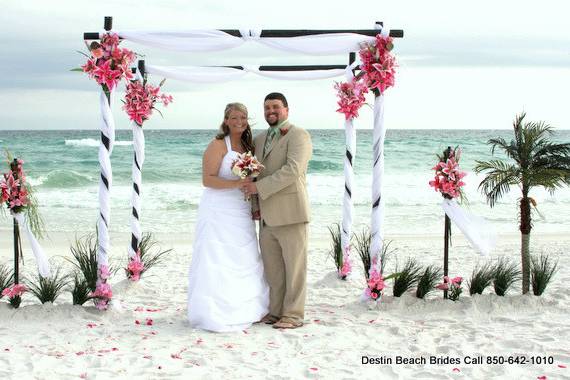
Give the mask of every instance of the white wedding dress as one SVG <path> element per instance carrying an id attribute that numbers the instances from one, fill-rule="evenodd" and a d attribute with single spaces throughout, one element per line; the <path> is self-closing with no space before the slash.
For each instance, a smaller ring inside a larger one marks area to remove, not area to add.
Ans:
<path id="1" fill-rule="evenodd" d="M 269 289 L 264 277 L 264 270 L 258 244 L 254 221 L 252 220 L 250 202 L 245 200 L 241 189 L 219 189 L 205 188 L 199 206 L 189 277 L 188 300 L 188 319 L 192 327 L 218 332 L 235 331 L 245 329 L 268 313 Z M 226 136 L 225 140 L 228 151 L 223 160 L 217 176 L 227 179 L 238 179 L 231 171 L 232 162 L 237 158 L 237 152 L 231 150 L 230 136 Z"/>

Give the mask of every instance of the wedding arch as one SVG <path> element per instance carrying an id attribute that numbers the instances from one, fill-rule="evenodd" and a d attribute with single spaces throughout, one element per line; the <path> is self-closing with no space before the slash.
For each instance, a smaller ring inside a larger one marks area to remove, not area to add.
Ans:
<path id="1" fill-rule="evenodd" d="M 344 75 L 349 82 L 360 68 L 356 61 L 356 53 L 362 44 L 374 41 L 377 35 L 395 38 L 404 38 L 403 30 L 385 29 L 382 22 L 376 22 L 374 29 L 338 30 L 276 30 L 236 29 L 194 30 L 177 32 L 161 31 L 112 31 L 112 17 L 105 17 L 104 31 L 83 33 L 85 42 L 100 40 L 112 33 L 113 37 L 144 46 L 184 52 L 206 52 L 228 50 L 246 43 L 256 43 L 286 52 L 311 55 L 348 54 L 348 65 L 298 65 L 276 66 L 209 66 L 175 67 L 151 65 L 144 61 L 138 61 L 136 76 L 141 81 L 149 74 L 193 83 L 218 83 L 241 78 L 249 74 L 284 80 L 306 80 L 331 78 Z M 99 150 L 100 173 L 99 192 L 98 245 L 97 259 L 99 270 L 98 280 L 109 289 L 109 300 L 112 294 L 106 280 L 109 275 L 108 266 L 110 211 L 110 193 L 112 186 L 112 170 L 110 158 L 115 138 L 115 126 L 111 110 L 115 89 L 112 85 L 108 92 L 102 87 L 100 98 L 101 119 L 100 128 L 101 136 Z M 383 233 L 383 208 L 382 187 L 384 168 L 384 144 L 386 129 L 383 121 L 384 111 L 384 92 L 374 88 L 373 165 L 371 228 L 372 239 L 370 250 L 371 262 L 377 262 L 382 249 Z M 132 168 L 133 186 L 132 191 L 131 242 L 128 253 L 131 260 L 136 254 L 142 235 L 140 224 L 140 196 L 142 181 L 141 169 L 144 161 L 144 135 L 141 122 L 132 122 L 134 154 Z M 357 113 L 345 119 L 346 151 L 344 161 L 345 184 L 344 189 L 341 241 L 344 250 L 350 250 L 350 239 L 353 215 L 352 193 L 353 183 L 353 162 L 356 152 L 356 133 L 352 122 Z M 106 308 L 108 302 L 102 302 L 102 308 Z"/>

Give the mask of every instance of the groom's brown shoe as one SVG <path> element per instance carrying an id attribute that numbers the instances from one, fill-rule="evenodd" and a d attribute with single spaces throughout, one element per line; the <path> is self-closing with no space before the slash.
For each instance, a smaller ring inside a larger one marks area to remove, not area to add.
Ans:
<path id="1" fill-rule="evenodd" d="M 257 323 L 273 324 L 279 321 L 279 318 L 270 314 L 267 314 L 259 321 Z"/>

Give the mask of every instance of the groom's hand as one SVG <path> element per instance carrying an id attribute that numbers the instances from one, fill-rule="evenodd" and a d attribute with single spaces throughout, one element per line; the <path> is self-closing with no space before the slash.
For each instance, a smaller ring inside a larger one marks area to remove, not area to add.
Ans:
<path id="1" fill-rule="evenodd" d="M 257 190 L 256 184 L 255 182 L 251 182 L 249 183 L 245 183 L 243 186 L 243 190 L 246 196 L 250 196 L 258 193 Z"/>

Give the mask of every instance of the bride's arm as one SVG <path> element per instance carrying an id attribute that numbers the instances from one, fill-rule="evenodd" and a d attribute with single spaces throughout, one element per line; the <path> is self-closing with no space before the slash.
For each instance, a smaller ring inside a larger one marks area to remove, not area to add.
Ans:
<path id="1" fill-rule="evenodd" d="M 239 188 L 245 181 L 243 180 L 229 180 L 218 177 L 218 174 L 222 161 L 227 149 L 223 140 L 214 139 L 208 146 L 203 156 L 202 167 L 202 177 L 203 185 L 210 188 L 219 189 Z"/>

